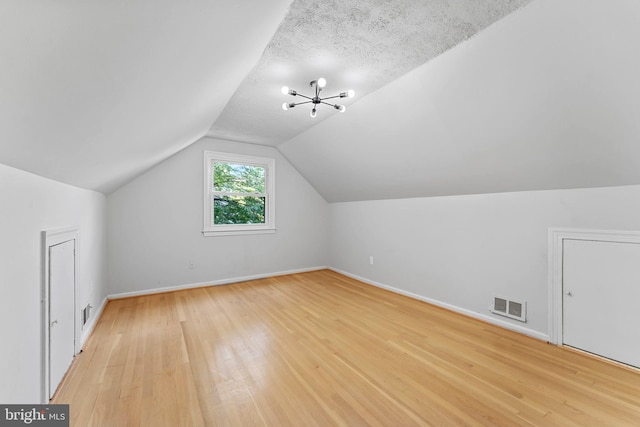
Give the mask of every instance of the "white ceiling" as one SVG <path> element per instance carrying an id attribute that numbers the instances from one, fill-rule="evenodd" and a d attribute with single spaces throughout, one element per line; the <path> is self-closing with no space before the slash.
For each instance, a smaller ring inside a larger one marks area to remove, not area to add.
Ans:
<path id="1" fill-rule="evenodd" d="M 635 184 L 640 184 L 640 102 L 640 64 L 635 43 L 640 37 L 640 2 L 625 0 L 415 0 L 270 1 L 152 0 L 0 0 L 0 162 L 66 183 L 107 194 L 203 136 L 276 146 L 329 202 Z M 327 77 L 327 95 L 354 88 L 357 98 L 346 101 L 347 113 L 341 114 L 327 107 L 311 120 L 306 105 L 284 112 L 281 103 L 297 100 L 279 93 L 283 83 L 306 94 L 309 80 Z"/>
<path id="2" fill-rule="evenodd" d="M 108 193 L 142 172 L 202 137 L 225 106 L 236 89 L 258 60 L 286 13 L 290 0 L 255 1 L 169 0 L 0 0 L 0 162 L 33 173 L 77 186 Z"/>
<path id="3" fill-rule="evenodd" d="M 640 2 L 621 0 L 537 0 L 520 11 L 501 20 L 475 37 L 398 79 L 361 100 L 343 115 L 335 116 L 277 147 L 328 201 L 332 202 L 610 186 L 640 184 L 640 57 L 635 54 L 640 36 Z"/>
<path id="4" fill-rule="evenodd" d="M 280 89 L 284 84 L 303 94 L 314 96 L 308 82 L 324 77 L 328 82 L 323 96 L 332 96 L 349 89 L 356 90 L 356 98 L 336 101 L 349 107 L 353 103 L 472 36 L 531 0 L 485 0 L 480 2 L 473 0 L 342 0 L 336 1 L 294 0 L 286 17 L 276 32 L 255 67 L 244 80 L 212 127 L 209 136 L 240 141 L 277 146 L 338 112 L 327 106 L 320 106 L 315 120 L 309 117 L 311 106 L 301 106 L 285 112 L 278 107 L 284 102 L 300 102 L 306 100 L 282 95 Z"/>
<path id="5" fill-rule="evenodd" d="M 303 91 L 310 81 L 322 74 L 328 79 L 327 93 L 354 87 L 359 99 L 481 30 L 529 0 L 347 0 L 320 2 L 309 0 L 236 1 L 102 0 L 1 0 L 0 13 L 0 162 L 72 185 L 108 193 L 206 134 L 242 141 L 277 145 L 338 112 L 321 110 L 317 121 L 312 121 L 301 107 L 287 114 L 279 108 L 284 100 L 279 88 L 286 83 Z"/>

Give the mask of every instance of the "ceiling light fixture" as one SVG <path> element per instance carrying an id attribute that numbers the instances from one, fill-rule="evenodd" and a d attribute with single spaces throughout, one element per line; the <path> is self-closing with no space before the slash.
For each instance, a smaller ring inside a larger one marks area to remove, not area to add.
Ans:
<path id="1" fill-rule="evenodd" d="M 286 86 L 283 86 L 281 91 L 285 95 L 300 96 L 309 100 L 304 102 L 294 103 L 282 103 L 282 110 L 288 110 L 298 105 L 308 104 L 310 103 L 314 105 L 310 113 L 311 118 L 315 118 L 317 115 L 317 104 L 323 104 L 328 105 L 343 113 L 346 109 L 345 105 L 333 104 L 324 101 L 329 99 L 340 98 L 353 98 L 356 93 L 352 90 L 348 90 L 337 95 L 326 97 L 319 97 L 322 90 L 326 85 L 326 80 L 323 78 L 318 78 L 320 79 L 311 81 L 309 85 L 315 89 L 315 96 L 311 97 L 299 93 L 295 90 L 293 90 Z"/>

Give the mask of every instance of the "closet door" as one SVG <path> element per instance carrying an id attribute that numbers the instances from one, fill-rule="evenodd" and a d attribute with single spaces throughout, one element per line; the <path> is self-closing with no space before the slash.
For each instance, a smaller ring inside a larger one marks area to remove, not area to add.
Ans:
<path id="1" fill-rule="evenodd" d="M 563 248 L 563 343 L 567 345 L 640 368 L 640 244 L 603 241 L 579 240 L 564 239 Z"/>
<path id="2" fill-rule="evenodd" d="M 50 253 L 49 280 L 50 287 L 49 294 L 50 301 L 49 348 L 49 371 L 50 375 L 49 384 L 49 399 L 53 396 L 74 358 L 75 334 L 75 317 L 74 313 L 75 301 L 75 240 L 68 241 L 48 248 Z"/>

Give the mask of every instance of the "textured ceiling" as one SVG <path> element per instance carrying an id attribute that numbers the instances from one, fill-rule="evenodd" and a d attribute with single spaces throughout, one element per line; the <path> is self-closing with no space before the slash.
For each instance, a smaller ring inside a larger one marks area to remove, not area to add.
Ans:
<path id="1" fill-rule="evenodd" d="M 615 186 L 640 184 L 640 80 L 640 57 L 634 54 L 640 35 L 640 3 L 624 0 L 539 0 L 506 17 L 466 42 L 393 81 L 369 96 L 359 100 L 347 113 L 333 116 L 322 123 L 279 145 L 278 149 L 328 202 L 461 195 L 506 192 Z M 562 217 L 581 221 L 581 213 L 565 209 L 563 202 Z M 385 230 L 395 230 L 391 220 L 380 227 Z M 387 108 L 398 100 L 402 101 L 401 108 Z M 469 206 L 460 198 L 460 211 Z M 561 197 L 584 197 L 572 192 Z M 496 199 L 482 199 L 493 204 Z"/>
<path id="2" fill-rule="evenodd" d="M 326 97 L 348 89 L 355 89 L 356 98 L 342 101 L 348 107 L 363 97 L 470 37 L 531 0 L 524 0 L 355 0 L 326 1 L 294 0 L 286 16 L 257 64 L 241 84 L 209 132 L 209 136 L 259 144 L 278 145 L 331 116 L 339 113 L 329 107 L 320 106 L 316 120 L 309 117 L 310 106 L 301 106 L 285 112 L 279 106 L 284 102 L 298 102 L 303 100 L 280 94 L 280 89 L 284 84 L 304 94 L 310 94 L 309 81 L 325 76 L 328 82 L 324 92 Z"/>
<path id="3" fill-rule="evenodd" d="M 529 0 L 351 0 L 333 1 L 289 0 L 216 2 L 209 0 L 172 1 L 168 0 L 55 0 L 1 0 L 0 9 L 0 163 L 83 188 L 109 193 L 205 135 L 254 143 L 279 145 L 329 117 L 346 120 L 365 96 L 430 60 L 525 4 Z M 307 94 L 309 81 L 324 76 L 328 81 L 325 93 L 329 95 L 354 88 L 357 98 L 346 100 L 348 111 L 343 115 L 328 107 L 319 110 L 317 119 L 310 119 L 308 105 L 285 112 L 279 106 L 292 98 L 281 94 L 280 87 L 285 84 Z"/>

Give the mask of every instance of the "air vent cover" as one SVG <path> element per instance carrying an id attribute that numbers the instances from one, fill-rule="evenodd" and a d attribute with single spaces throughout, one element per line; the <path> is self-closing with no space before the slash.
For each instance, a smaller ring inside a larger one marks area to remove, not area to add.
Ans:
<path id="1" fill-rule="evenodd" d="M 492 313 L 500 315 L 524 322 L 526 322 L 526 302 L 503 297 L 499 296 L 494 296 L 493 303 L 491 310 Z"/>
<path id="2" fill-rule="evenodd" d="M 82 313 L 82 324 L 83 328 L 84 326 L 88 321 L 90 317 L 90 313 L 92 306 L 89 304 L 88 304 L 83 308 Z"/>

